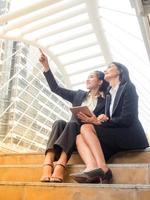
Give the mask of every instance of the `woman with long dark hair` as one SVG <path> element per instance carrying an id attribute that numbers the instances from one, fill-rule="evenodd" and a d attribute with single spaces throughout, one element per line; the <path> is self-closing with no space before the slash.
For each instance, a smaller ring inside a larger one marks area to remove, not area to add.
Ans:
<path id="1" fill-rule="evenodd" d="M 106 162 L 110 157 L 118 152 L 123 151 L 137 149 L 143 149 L 149 146 L 145 133 L 141 124 L 138 118 L 138 96 L 135 87 L 131 81 L 129 77 L 129 73 L 127 68 L 123 64 L 115 62 L 112 62 L 108 67 L 105 72 L 105 80 L 109 82 L 109 86 L 108 91 L 106 96 L 105 113 L 98 116 L 99 125 L 86 124 L 81 126 L 80 134 L 77 137 L 76 143 L 78 151 L 84 162 L 87 168 L 81 173 L 77 174 L 72 174 L 72 177 L 78 182 L 82 183 L 97 182 L 95 183 L 109 182 L 112 178 L 112 174 L 111 170 L 107 166 Z M 80 119 L 84 120 L 84 117 L 80 115 Z"/>
<path id="2" fill-rule="evenodd" d="M 76 139 L 77 134 L 80 132 L 80 128 L 83 123 L 91 123 L 98 124 L 97 117 L 98 115 L 104 112 L 105 99 L 105 95 L 108 85 L 108 84 L 104 79 L 104 73 L 99 71 L 95 71 L 89 75 L 88 80 L 87 78 L 86 84 L 88 91 L 79 90 L 75 91 L 60 87 L 57 83 L 50 69 L 47 58 L 41 51 L 41 56 L 39 60 L 44 68 L 44 74 L 51 90 L 55 93 L 60 96 L 64 99 L 72 103 L 73 106 L 87 105 L 93 113 L 92 117 L 87 117 L 86 114 L 84 120 L 80 120 L 79 118 L 72 114 L 71 121 L 67 122 L 63 120 L 59 120 L 55 121 L 52 127 L 52 130 L 50 134 L 45 153 L 45 157 L 43 165 L 43 173 L 41 179 L 42 182 L 62 182 L 63 180 L 64 172 L 66 164 L 72 153 L 75 149 Z M 54 166 L 54 161 L 57 161 L 55 165 Z"/>

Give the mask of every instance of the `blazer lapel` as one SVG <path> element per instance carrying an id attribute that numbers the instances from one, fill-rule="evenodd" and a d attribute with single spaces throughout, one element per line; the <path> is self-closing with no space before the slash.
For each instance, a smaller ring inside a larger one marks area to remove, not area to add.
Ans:
<path id="1" fill-rule="evenodd" d="M 101 98 L 103 97 L 98 97 L 97 103 L 95 108 L 93 112 L 95 113 L 102 110 L 103 108 L 104 110 L 104 103 L 103 103 Z"/>
<path id="2" fill-rule="evenodd" d="M 76 106 L 80 106 L 88 94 L 88 92 L 85 92 L 83 93 L 77 96 L 79 97 L 76 99 Z"/>
<path id="3" fill-rule="evenodd" d="M 125 88 L 127 83 L 126 83 L 123 85 L 119 86 L 116 96 L 114 102 L 112 116 L 115 111 L 118 105 L 120 99 Z"/>
<path id="4" fill-rule="evenodd" d="M 111 100 L 111 96 L 109 92 L 111 88 L 111 86 L 108 86 L 105 100 L 105 115 L 109 117 L 110 115 L 109 111 L 110 107 Z"/>
<path id="5" fill-rule="evenodd" d="M 111 100 L 111 95 L 109 93 L 106 95 L 105 106 L 105 115 L 108 116 L 110 115 L 109 111 Z"/>

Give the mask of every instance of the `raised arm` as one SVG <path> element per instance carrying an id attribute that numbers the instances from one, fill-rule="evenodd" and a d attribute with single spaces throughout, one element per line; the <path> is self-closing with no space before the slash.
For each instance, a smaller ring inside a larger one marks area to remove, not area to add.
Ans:
<path id="1" fill-rule="evenodd" d="M 43 65 L 44 69 L 44 74 L 51 90 L 55 93 L 60 96 L 64 99 L 72 103 L 75 96 L 77 92 L 77 91 L 70 90 L 60 87 L 57 83 L 50 69 L 49 65 L 48 60 L 44 53 L 40 50 L 41 54 L 41 55 L 39 59 L 40 63 Z"/>

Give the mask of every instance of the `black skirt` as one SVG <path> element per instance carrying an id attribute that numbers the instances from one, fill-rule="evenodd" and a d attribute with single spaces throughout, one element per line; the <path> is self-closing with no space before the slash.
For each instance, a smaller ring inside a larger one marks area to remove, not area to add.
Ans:
<path id="1" fill-rule="evenodd" d="M 107 127 L 96 125 L 94 126 L 99 140 L 105 157 L 106 161 L 113 155 L 119 152 L 128 150 L 143 149 L 149 146 L 148 142 L 143 129 L 140 123 L 136 123 L 136 127 L 133 123 L 131 127 Z"/>

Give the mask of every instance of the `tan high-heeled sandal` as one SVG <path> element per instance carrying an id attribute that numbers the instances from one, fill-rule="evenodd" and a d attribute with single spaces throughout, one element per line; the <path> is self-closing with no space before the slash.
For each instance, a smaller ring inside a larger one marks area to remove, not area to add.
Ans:
<path id="1" fill-rule="evenodd" d="M 50 182 L 50 178 L 52 177 L 48 176 L 41 176 L 43 177 L 39 180 L 42 182 Z M 50 167 L 52 171 L 52 173 L 54 168 L 52 164 L 47 163 L 42 166 L 44 167 Z"/>
<path id="2" fill-rule="evenodd" d="M 50 179 L 50 182 L 57 183 L 62 183 L 63 182 L 63 178 L 62 178 L 55 176 L 52 175 Z M 55 165 L 54 170 L 55 170 L 57 166 L 60 166 L 64 168 L 65 170 L 66 168 L 66 166 L 62 164 L 59 163 Z"/>

